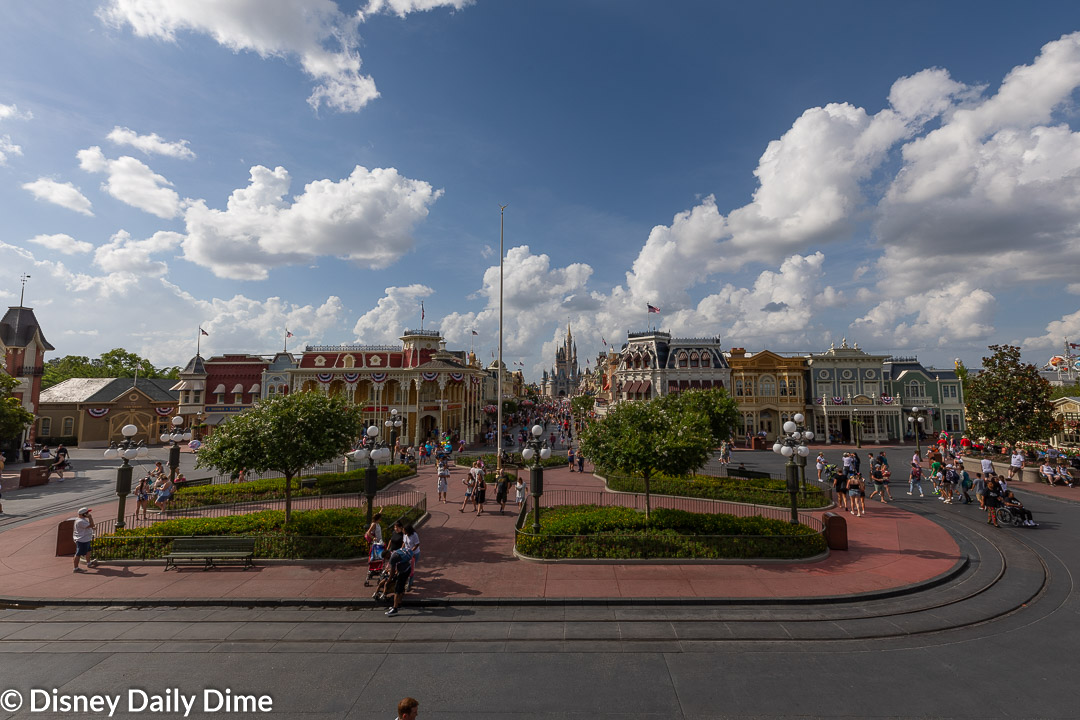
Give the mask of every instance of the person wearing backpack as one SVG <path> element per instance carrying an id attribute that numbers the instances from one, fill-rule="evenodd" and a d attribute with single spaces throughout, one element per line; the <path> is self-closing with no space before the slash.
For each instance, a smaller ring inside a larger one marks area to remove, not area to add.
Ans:
<path id="1" fill-rule="evenodd" d="M 968 492 L 973 486 L 973 482 L 967 471 L 960 464 L 959 469 L 959 482 L 960 502 L 963 504 L 970 504 L 972 499 Z"/>

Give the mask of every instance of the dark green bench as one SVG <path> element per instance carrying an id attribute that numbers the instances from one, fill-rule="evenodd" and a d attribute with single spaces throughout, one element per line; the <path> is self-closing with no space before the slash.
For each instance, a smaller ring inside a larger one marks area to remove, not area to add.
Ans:
<path id="1" fill-rule="evenodd" d="M 216 566 L 216 563 L 239 562 L 243 564 L 245 570 L 249 567 L 253 567 L 253 557 L 256 538 L 237 537 L 203 536 L 204 537 L 177 538 L 173 540 L 170 551 L 165 557 L 166 561 L 165 572 L 171 567 L 178 568 L 178 562 L 189 564 L 203 563 L 203 569 L 207 570 Z"/>

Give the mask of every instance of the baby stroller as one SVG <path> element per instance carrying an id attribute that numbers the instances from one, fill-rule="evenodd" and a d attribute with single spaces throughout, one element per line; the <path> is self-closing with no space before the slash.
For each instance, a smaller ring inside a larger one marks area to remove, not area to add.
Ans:
<path id="1" fill-rule="evenodd" d="M 371 579 L 381 575 L 383 571 L 384 562 L 381 556 L 385 548 L 384 543 L 372 542 L 368 565 L 368 572 L 364 582 L 365 587 L 370 585 Z"/>

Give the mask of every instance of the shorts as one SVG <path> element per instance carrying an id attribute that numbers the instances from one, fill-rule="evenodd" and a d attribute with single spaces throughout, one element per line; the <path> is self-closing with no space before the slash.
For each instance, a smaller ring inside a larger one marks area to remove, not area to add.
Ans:
<path id="1" fill-rule="evenodd" d="M 859 497 L 860 495 L 860 490 L 856 489 L 849 489 L 847 492 L 850 498 L 851 497 Z"/>
<path id="2" fill-rule="evenodd" d="M 404 573 L 399 573 L 395 578 L 394 590 L 395 594 L 402 595 L 405 593 L 407 584 L 410 576 Z"/>
<path id="3" fill-rule="evenodd" d="M 882 492 L 884 489 L 884 484 L 880 481 L 874 481 L 873 483 L 875 492 Z"/>
<path id="4" fill-rule="evenodd" d="M 89 555 L 91 546 L 91 541 L 76 541 L 76 548 L 75 555 L 76 557 L 85 556 Z"/>
<path id="5" fill-rule="evenodd" d="M 447 481 L 444 479 L 439 479 L 437 485 L 437 491 L 441 493 L 447 492 Z"/>

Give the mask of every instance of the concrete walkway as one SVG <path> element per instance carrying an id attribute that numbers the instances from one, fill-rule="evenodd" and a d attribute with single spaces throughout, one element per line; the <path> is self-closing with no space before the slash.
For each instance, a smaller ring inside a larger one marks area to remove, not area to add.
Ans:
<path id="1" fill-rule="evenodd" d="M 837 596 L 880 592 L 927 581 L 950 571 L 962 559 L 958 545 L 944 528 L 921 516 L 873 500 L 864 518 L 847 516 L 850 547 L 818 562 L 725 565 L 553 564 L 520 561 L 513 556 L 513 532 L 516 510 L 509 506 L 503 515 L 491 501 L 486 513 L 460 512 L 465 468 L 452 468 L 448 504 L 436 501 L 434 466 L 425 466 L 415 477 L 390 486 L 394 490 L 415 490 L 427 493 L 430 518 L 420 531 L 422 542 L 414 598 L 459 603 L 512 599 L 605 598 L 788 598 Z M 371 590 L 364 587 L 365 562 L 261 563 L 253 570 L 226 568 L 205 572 L 197 569 L 163 572 L 161 565 L 103 565 L 86 573 L 72 574 L 71 557 L 54 557 L 57 524 L 65 514 L 13 527 L 0 534 L 0 601 L 130 601 L 181 602 L 191 599 L 227 602 L 297 600 L 301 601 L 367 599 Z M 545 489 L 599 490 L 604 486 L 599 478 L 562 469 L 545 471 Z M 98 518 L 115 517 L 115 505 L 94 507 Z"/>

